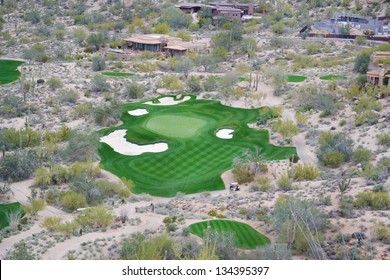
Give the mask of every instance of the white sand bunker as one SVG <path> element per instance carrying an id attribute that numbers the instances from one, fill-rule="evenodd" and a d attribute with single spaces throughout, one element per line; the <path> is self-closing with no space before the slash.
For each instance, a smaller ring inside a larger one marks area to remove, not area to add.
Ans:
<path id="1" fill-rule="evenodd" d="M 235 131 L 231 129 L 220 129 L 220 130 L 216 132 L 216 136 L 219 138 L 224 139 L 232 139 L 233 137 L 234 136 L 230 133 L 232 133 Z"/>
<path id="2" fill-rule="evenodd" d="M 189 96 L 185 96 L 184 98 L 180 100 L 176 100 L 172 97 L 163 97 L 159 99 L 159 102 L 161 103 L 154 103 L 151 101 L 150 101 L 143 103 L 148 105 L 163 106 L 176 105 L 178 104 L 189 100 L 192 98 Z"/>
<path id="3" fill-rule="evenodd" d="M 134 110 L 128 111 L 129 114 L 133 116 L 139 116 L 144 115 L 150 113 L 145 109 L 138 109 Z"/>
<path id="4" fill-rule="evenodd" d="M 100 141 L 107 144 L 117 152 L 124 155 L 131 156 L 135 156 L 140 155 L 147 152 L 156 153 L 163 152 L 168 149 L 168 144 L 163 142 L 159 143 L 144 145 L 140 145 L 129 142 L 125 139 L 126 130 L 117 130 L 101 138 Z"/>

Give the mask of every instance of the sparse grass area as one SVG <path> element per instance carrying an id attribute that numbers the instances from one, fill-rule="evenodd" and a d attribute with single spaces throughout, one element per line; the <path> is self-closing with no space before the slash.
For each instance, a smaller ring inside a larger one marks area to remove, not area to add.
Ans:
<path id="1" fill-rule="evenodd" d="M 191 224 L 188 228 L 190 232 L 202 238 L 203 238 L 205 229 L 206 230 L 209 226 L 212 230 L 216 230 L 220 232 L 230 232 L 234 234 L 236 239 L 236 247 L 243 249 L 254 249 L 259 246 L 262 246 L 270 244 L 270 240 L 265 236 L 260 233 L 247 224 L 239 222 L 226 220 L 212 220 Z"/>
<path id="2" fill-rule="evenodd" d="M 131 77 L 136 75 L 132 73 L 118 72 L 102 72 L 101 74 L 106 76 L 117 77 Z"/>
<path id="3" fill-rule="evenodd" d="M 22 206 L 19 202 L 13 202 L 15 203 L 5 204 L 0 204 L 0 229 L 1 229 L 8 226 L 9 225 L 6 213 L 11 212 L 13 212 L 19 210 L 23 213 Z"/>
<path id="4" fill-rule="evenodd" d="M 5 84 L 10 83 L 17 80 L 20 77 L 21 73 L 17 70 L 17 66 L 18 67 L 24 63 L 25 62 L 20 61 L 8 60 L 0 60 L 0 84 Z"/>
<path id="5" fill-rule="evenodd" d="M 293 75 L 289 75 L 287 78 L 288 82 L 291 82 L 296 83 L 305 81 L 308 78 L 305 76 Z"/>
<path id="6" fill-rule="evenodd" d="M 243 154 L 246 149 L 254 150 L 258 147 L 262 151 L 264 158 L 268 160 L 279 160 L 288 158 L 292 154 L 296 154 L 296 149 L 292 147 L 279 147 L 269 144 L 268 130 L 256 130 L 248 128 L 247 123 L 254 122 L 261 114 L 266 114 L 270 118 L 274 114 L 269 110 L 265 113 L 262 108 L 256 109 L 240 109 L 224 106 L 216 101 L 197 100 L 193 96 L 191 100 L 172 106 L 157 106 L 140 103 L 132 103 L 125 105 L 125 111 L 143 108 L 149 110 L 148 114 L 141 116 L 132 116 L 126 113 L 122 117 L 123 125 L 117 127 L 100 130 L 101 135 L 107 135 L 116 130 L 127 129 L 126 139 L 130 142 L 139 144 L 168 143 L 168 150 L 160 153 L 146 153 L 136 156 L 126 156 L 116 152 L 108 144 L 102 144 L 99 150 L 102 159 L 101 166 L 121 178 L 131 179 L 135 185 L 133 192 L 138 194 L 144 192 L 156 196 L 171 197 L 180 191 L 185 194 L 225 189 L 220 175 L 232 167 L 233 158 Z M 234 135 L 232 139 L 221 139 L 216 136 L 216 132 L 223 128 L 230 128 L 234 130 Z"/>

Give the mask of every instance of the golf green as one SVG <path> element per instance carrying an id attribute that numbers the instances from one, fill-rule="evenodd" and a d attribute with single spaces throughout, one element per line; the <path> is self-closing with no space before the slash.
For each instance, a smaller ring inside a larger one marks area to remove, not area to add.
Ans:
<path id="1" fill-rule="evenodd" d="M 168 115 L 160 115 L 153 117 L 146 123 L 146 127 L 152 131 L 160 134 L 166 136 L 170 137 L 185 138 L 194 136 L 201 128 L 206 126 L 207 120 L 202 119 L 200 115 L 199 118 L 182 116 L 175 114 L 170 114 Z"/>
<path id="2" fill-rule="evenodd" d="M 22 208 L 21 204 L 18 202 L 13 202 L 15 203 L 5 204 L 0 204 L 0 229 L 7 227 L 9 224 L 6 213 L 16 211 L 19 209 L 21 210 L 19 211 L 23 211 Z"/>
<path id="3" fill-rule="evenodd" d="M 135 185 L 133 193 L 147 193 L 155 196 L 168 197 L 175 196 L 179 191 L 186 194 L 225 189 L 221 174 L 232 167 L 233 158 L 241 155 L 248 149 L 253 151 L 260 148 L 266 160 L 282 160 L 296 153 L 295 147 L 279 147 L 269 144 L 268 130 L 258 130 L 249 128 L 247 124 L 255 122 L 260 116 L 272 118 L 274 113 L 270 110 L 256 109 L 241 109 L 224 106 L 219 101 L 209 100 L 196 100 L 196 96 L 186 96 L 179 100 L 174 97 L 164 97 L 165 100 L 170 98 L 174 101 L 173 105 L 163 105 L 157 101 L 161 98 L 152 100 L 156 103 L 131 103 L 124 105 L 126 113 L 122 115 L 123 124 L 116 127 L 103 129 L 99 132 L 101 136 L 110 140 L 102 142 L 99 151 L 101 162 L 101 166 L 121 178 L 131 179 Z M 218 131 L 226 128 L 234 130 L 232 139 L 222 139 L 215 136 Z M 147 114 L 137 115 L 131 115 L 128 111 L 132 112 L 138 109 L 143 109 Z M 142 150 L 142 153 L 131 153 L 134 148 Z M 186 101 L 181 103 L 175 102 Z"/>
<path id="4" fill-rule="evenodd" d="M 203 238 L 206 229 L 209 228 L 216 231 L 224 233 L 228 233 L 229 232 L 234 234 L 236 241 L 236 247 L 243 249 L 254 249 L 257 247 L 266 245 L 270 244 L 270 240 L 265 236 L 260 233 L 247 224 L 239 222 L 227 220 L 210 220 L 191 224 L 188 228 L 190 232 L 202 238 Z"/>
<path id="5" fill-rule="evenodd" d="M 304 81 L 308 78 L 305 76 L 293 75 L 289 75 L 287 78 L 288 82 L 295 82 L 293 83 L 302 82 Z"/>
<path id="6" fill-rule="evenodd" d="M 129 77 L 134 76 L 136 75 L 132 73 L 116 72 L 102 72 L 103 75 L 115 77 Z"/>
<path id="7" fill-rule="evenodd" d="M 325 80 L 345 80 L 348 78 L 344 76 L 332 75 L 324 75 L 326 76 L 321 76 L 320 79 Z"/>
<path id="8" fill-rule="evenodd" d="M 17 69 L 17 67 L 23 64 L 25 62 L 20 61 L 8 60 L 0 60 L 0 84 L 5 84 L 10 83 L 17 80 L 20 76 L 21 74 Z"/>

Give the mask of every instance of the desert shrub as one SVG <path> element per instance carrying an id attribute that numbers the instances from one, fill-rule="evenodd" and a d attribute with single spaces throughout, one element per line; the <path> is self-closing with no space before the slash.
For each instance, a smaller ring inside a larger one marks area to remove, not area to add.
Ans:
<path id="1" fill-rule="evenodd" d="M 386 244 L 390 244 L 390 233 L 388 227 L 382 222 L 377 222 L 379 223 L 375 223 L 373 227 L 373 232 L 376 239 L 381 241 Z"/>
<path id="2" fill-rule="evenodd" d="M 102 92 L 109 91 L 111 88 L 110 84 L 108 83 L 106 78 L 104 76 L 100 75 L 97 75 L 93 77 L 91 84 L 91 90 L 94 92 Z"/>
<path id="3" fill-rule="evenodd" d="M 247 165 L 243 164 L 235 164 L 232 171 L 233 174 L 235 179 L 236 179 L 239 184 L 245 183 L 253 181 L 255 174 L 249 170 Z"/>
<path id="4" fill-rule="evenodd" d="M 6 260 L 35 260 L 36 258 L 30 249 L 26 246 L 25 247 L 25 243 L 21 242 L 15 246 L 15 248 L 7 252 L 7 253 L 4 258 Z"/>
<path id="5" fill-rule="evenodd" d="M 193 76 L 189 78 L 187 82 L 187 86 L 188 88 L 191 93 L 199 93 L 202 89 L 200 82 L 200 79 L 197 77 Z"/>
<path id="6" fill-rule="evenodd" d="M 52 175 L 49 169 L 45 167 L 41 167 L 37 169 L 36 170 L 34 174 L 34 186 L 39 186 L 37 187 L 46 186 L 52 185 Z"/>
<path id="7" fill-rule="evenodd" d="M 364 176 L 368 178 L 366 179 L 379 183 L 384 183 L 387 179 L 389 177 L 390 163 L 390 159 L 385 157 L 385 158 L 380 159 L 376 165 L 376 166 L 366 163 L 364 166 L 364 170 L 362 174 Z"/>
<path id="8" fill-rule="evenodd" d="M 365 124 L 370 125 L 376 124 L 378 121 L 378 114 L 371 110 L 367 110 L 357 115 L 355 115 L 355 119 L 354 120 L 355 126 L 360 126 Z"/>
<path id="9" fill-rule="evenodd" d="M 386 192 L 379 192 L 367 191 L 358 194 L 354 202 L 355 207 L 361 208 L 362 207 L 368 207 L 374 210 L 386 210 L 390 208 L 390 197 L 388 193 Z"/>
<path id="10" fill-rule="evenodd" d="M 64 151 L 65 158 L 72 162 L 76 162 L 77 161 L 82 162 L 94 160 L 97 148 L 99 144 L 97 135 L 93 133 L 87 134 L 89 133 L 73 132 L 66 147 Z"/>
<path id="11" fill-rule="evenodd" d="M 344 217 L 351 217 L 353 213 L 354 209 L 354 201 L 352 197 L 350 196 L 342 196 L 339 202 L 340 215 Z"/>
<path id="12" fill-rule="evenodd" d="M 79 118 L 88 116 L 90 113 L 90 105 L 85 103 L 84 104 L 80 104 L 74 107 L 72 112 L 72 116 L 76 118 Z"/>
<path id="13" fill-rule="evenodd" d="M 332 204 L 331 196 L 329 195 L 327 196 L 321 196 L 320 199 L 320 203 L 323 205 L 327 206 L 331 206 Z"/>
<path id="14" fill-rule="evenodd" d="M 382 105 L 381 102 L 372 98 L 363 96 L 365 97 L 361 97 L 357 102 L 352 108 L 354 111 L 358 113 L 358 114 L 368 110 L 380 111 L 382 109 Z"/>
<path id="15" fill-rule="evenodd" d="M 53 90 L 58 88 L 62 88 L 63 86 L 62 80 L 56 77 L 54 77 L 50 78 L 47 82 L 48 86 L 49 84 L 50 89 L 54 89 Z"/>
<path id="16" fill-rule="evenodd" d="M 336 168 L 340 166 L 345 163 L 345 159 L 344 154 L 341 153 L 337 151 L 327 153 L 323 158 L 322 161 L 324 164 L 324 165 L 329 167 Z"/>
<path id="17" fill-rule="evenodd" d="M 335 167 L 342 163 L 342 156 L 338 154 L 342 154 L 344 158 L 344 161 L 348 161 L 352 158 L 353 154 L 353 140 L 343 132 L 333 133 L 335 132 L 323 132 L 321 133 L 318 141 L 320 146 L 318 151 L 317 156 L 321 162 L 328 166 Z"/>
<path id="18" fill-rule="evenodd" d="M 2 144 L 9 148 L 19 148 L 34 147 L 38 146 L 41 142 L 41 135 L 39 131 L 36 131 L 30 128 L 23 129 L 21 130 L 17 130 L 14 128 L 10 128 L 6 129 L 0 130 L 0 144 Z"/>
<path id="19" fill-rule="evenodd" d="M 0 102 L 0 115 L 6 118 L 19 117 L 23 116 L 27 111 L 28 107 L 21 97 L 12 95 L 5 95 Z"/>
<path id="20" fill-rule="evenodd" d="M 320 176 L 320 172 L 318 168 L 316 166 L 307 164 L 297 164 L 292 170 L 292 176 L 294 180 L 299 181 L 310 181 L 315 179 L 319 177 Z"/>
<path id="21" fill-rule="evenodd" d="M 281 177 L 277 180 L 277 184 L 280 189 L 283 190 L 290 190 L 292 189 L 292 185 L 293 181 L 286 172 L 285 174 L 282 174 Z"/>
<path id="22" fill-rule="evenodd" d="M 119 184 L 107 181 L 100 181 L 98 182 L 97 183 L 97 189 L 98 189 L 103 193 L 104 197 L 112 197 L 115 195 L 117 195 L 122 198 L 127 198 L 131 194 L 130 190 L 126 185 L 119 183 Z"/>
<path id="23" fill-rule="evenodd" d="M 362 52 L 360 53 L 359 53 L 355 60 L 354 71 L 358 73 L 365 74 L 368 70 L 368 68 L 370 60 L 370 53 L 366 52 Z"/>
<path id="24" fill-rule="evenodd" d="M 273 187 L 269 178 L 265 176 L 261 176 L 256 179 L 256 183 L 259 185 L 259 189 L 262 191 L 266 191 L 264 192 L 271 190 Z"/>
<path id="25" fill-rule="evenodd" d="M 97 204 L 101 202 L 104 198 L 103 193 L 97 186 L 97 182 L 93 180 L 87 176 L 83 174 L 83 175 L 76 177 L 72 183 L 70 185 L 70 190 L 82 195 L 86 198 L 89 205 L 93 204 Z"/>
<path id="26" fill-rule="evenodd" d="M 34 198 L 30 198 L 29 203 L 22 206 L 25 213 L 31 214 L 32 216 L 36 216 L 38 212 L 44 209 L 45 207 L 45 202 L 43 199 L 39 198 L 38 199 Z"/>
<path id="27" fill-rule="evenodd" d="M 58 230 L 61 233 L 68 236 L 74 233 L 80 226 L 77 222 L 78 221 L 73 221 L 69 222 L 67 221 L 65 222 L 60 224 Z"/>
<path id="28" fill-rule="evenodd" d="M 77 216 L 76 221 L 82 226 L 89 226 L 95 228 L 104 228 L 110 225 L 114 222 L 114 216 L 112 212 L 108 210 L 101 206 L 95 206 L 97 207 L 92 207 L 85 210 Z"/>
<path id="29" fill-rule="evenodd" d="M 116 124 L 122 115 L 123 111 L 123 107 L 121 103 L 118 101 L 114 99 L 115 100 L 111 100 L 108 104 L 104 104 L 100 106 L 96 106 L 92 108 L 92 115 L 96 123 L 97 124 L 103 126 L 107 126 Z"/>
<path id="30" fill-rule="evenodd" d="M 62 222 L 62 218 L 60 217 L 47 217 L 42 221 L 41 226 L 45 228 L 49 231 L 54 232 L 52 231 L 57 231 L 60 226 Z"/>
<path id="31" fill-rule="evenodd" d="M 89 35 L 88 36 L 86 39 L 87 45 L 95 50 L 98 50 L 105 45 L 106 41 L 105 37 L 103 33 L 93 33 Z"/>
<path id="32" fill-rule="evenodd" d="M 61 93 L 60 100 L 61 102 L 71 104 L 75 104 L 79 98 L 79 94 L 76 90 L 70 89 L 71 90 L 66 90 Z"/>
<path id="33" fill-rule="evenodd" d="M 342 119 L 344 120 L 341 120 L 339 123 L 340 128 L 341 127 L 345 125 L 346 125 L 347 121 L 346 123 L 346 120 Z"/>
<path id="34" fill-rule="evenodd" d="M 205 91 L 213 91 L 217 90 L 218 86 L 218 78 L 214 76 L 208 76 L 204 82 L 203 83 L 203 87 Z"/>
<path id="35" fill-rule="evenodd" d="M 159 81 L 157 86 L 159 87 L 157 88 L 164 88 L 175 91 L 176 90 L 180 90 L 184 89 L 184 85 L 180 80 L 178 76 L 174 75 L 164 75 Z"/>
<path id="36" fill-rule="evenodd" d="M 132 83 L 129 83 L 125 90 L 125 95 L 130 98 L 134 99 L 138 99 L 144 97 L 145 87 L 141 84 L 139 84 L 135 82 L 130 82 Z"/>
<path id="37" fill-rule="evenodd" d="M 79 208 L 83 208 L 87 206 L 87 202 L 86 197 L 81 194 L 77 193 L 73 191 L 67 191 L 61 195 L 61 205 L 65 208 L 70 212 L 72 212 L 78 209 Z"/>
<path id="38" fill-rule="evenodd" d="M 273 213 L 274 224 L 278 237 L 278 242 L 287 244 L 291 244 L 293 251 L 298 254 L 307 253 L 311 253 L 318 258 L 319 251 L 315 248 L 324 240 L 323 235 L 326 229 L 326 216 L 316 207 L 312 201 L 307 200 L 303 200 L 296 198 L 282 195 L 277 198 Z"/>
<path id="39" fill-rule="evenodd" d="M 377 135 L 376 136 L 377 140 L 379 145 L 384 145 L 382 146 L 390 147 L 390 134 L 388 133 L 381 133 Z"/>
<path id="40" fill-rule="evenodd" d="M 273 129 L 281 134 L 283 138 L 288 139 L 299 133 L 300 129 L 299 131 L 298 125 L 297 127 L 292 120 L 289 120 L 283 121 L 280 119 L 279 119 L 275 121 L 272 127 Z"/>
<path id="41" fill-rule="evenodd" d="M 20 181 L 29 178 L 34 172 L 38 168 L 39 164 L 38 156 L 36 152 L 28 149 L 22 150 L 7 154 L 2 158 L 0 160 L 0 177 L 5 180 Z"/>
<path id="42" fill-rule="evenodd" d="M 106 67 L 106 65 L 104 57 L 100 56 L 96 56 L 92 58 L 92 70 L 95 71 L 101 71 L 105 69 Z"/>
<path id="43" fill-rule="evenodd" d="M 370 150 L 366 148 L 362 147 L 356 148 L 353 154 L 353 160 L 358 163 L 362 163 L 370 161 L 372 158 L 372 154 Z"/>
<path id="44" fill-rule="evenodd" d="M 292 256 L 292 252 L 290 248 L 289 248 L 287 244 L 279 244 L 277 243 L 266 246 L 257 247 L 255 253 L 256 259 L 265 260 L 290 260 Z"/>

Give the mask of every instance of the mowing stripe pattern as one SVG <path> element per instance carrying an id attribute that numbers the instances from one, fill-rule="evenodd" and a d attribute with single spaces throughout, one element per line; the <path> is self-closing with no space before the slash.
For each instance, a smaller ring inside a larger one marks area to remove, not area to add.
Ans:
<path id="1" fill-rule="evenodd" d="M 116 130 L 127 129 L 126 140 L 140 145 L 163 142 L 168 144 L 168 150 L 160 153 L 146 153 L 136 156 L 126 156 L 116 152 L 108 144 L 102 143 L 99 152 L 101 159 L 101 166 L 121 178 L 131 179 L 135 184 L 134 193 L 147 193 L 155 196 L 168 197 L 175 196 L 179 191 L 186 194 L 225 189 L 220 175 L 232 167 L 232 162 L 234 158 L 241 155 L 247 149 L 261 148 L 266 160 L 282 160 L 296 153 L 295 147 L 279 147 L 269 144 L 269 138 L 268 131 L 251 129 L 246 125 L 255 121 L 262 114 L 272 117 L 272 111 L 262 109 L 240 109 L 223 106 L 219 102 L 210 100 L 196 100 L 195 96 L 191 96 L 191 100 L 172 106 L 155 106 L 142 103 L 133 103 L 125 105 L 125 112 L 122 117 L 123 124 L 117 127 L 100 130 L 100 135 L 104 136 Z M 216 136 L 216 132 L 222 128 L 230 128 L 234 130 L 232 139 L 221 139 Z M 147 109 L 149 113 L 141 116 L 131 116 L 127 112 L 136 109 Z"/>
<path id="2" fill-rule="evenodd" d="M 263 246 L 270 244 L 270 240 L 265 236 L 260 233 L 247 224 L 239 222 L 227 220 L 210 220 L 191 224 L 188 228 L 190 232 L 202 238 L 204 237 L 205 232 L 209 227 L 211 230 L 215 230 L 222 233 L 231 233 L 235 236 L 236 242 L 236 247 L 243 249 L 255 249 L 256 247 Z"/>

